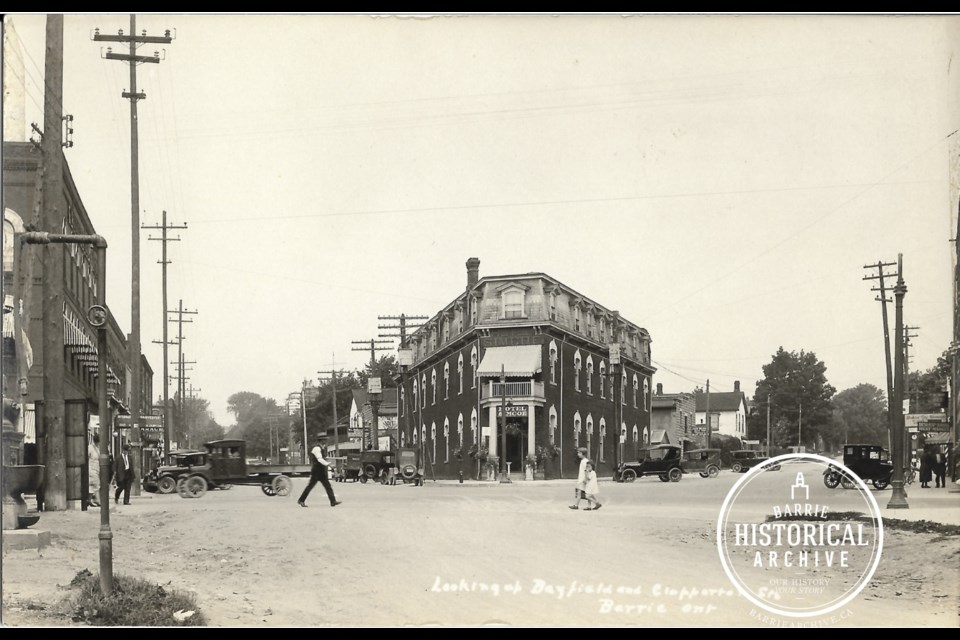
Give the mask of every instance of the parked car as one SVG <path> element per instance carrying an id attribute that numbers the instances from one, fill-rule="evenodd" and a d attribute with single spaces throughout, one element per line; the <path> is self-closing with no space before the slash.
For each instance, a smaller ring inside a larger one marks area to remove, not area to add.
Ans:
<path id="1" fill-rule="evenodd" d="M 720 449 L 693 449 L 682 452 L 682 470 L 686 473 L 697 471 L 701 477 L 708 478 L 717 478 L 720 471 Z"/>
<path id="2" fill-rule="evenodd" d="M 397 450 L 397 474 L 404 484 L 413 484 L 420 487 L 423 483 L 424 477 L 424 468 L 420 453 L 420 449 L 413 447 L 404 447 Z"/>
<path id="3" fill-rule="evenodd" d="M 333 466 L 333 476 L 334 480 L 339 482 L 352 481 L 359 481 L 361 474 L 361 464 L 360 460 L 361 456 L 360 452 L 348 452 L 346 455 L 338 457 L 331 457 L 330 459 Z"/>
<path id="4" fill-rule="evenodd" d="M 206 466 L 208 451 L 188 450 L 172 450 L 168 455 L 166 463 L 147 473 L 143 480 L 142 486 L 145 491 L 166 494 L 175 492 L 178 479 L 182 476 L 190 473 L 194 467 Z"/>
<path id="5" fill-rule="evenodd" d="M 844 446 L 843 453 L 843 464 L 857 475 L 863 482 L 871 482 L 876 489 L 881 490 L 886 488 L 890 483 L 893 472 L 893 465 L 890 459 L 889 451 L 880 445 L 872 444 L 849 444 Z M 853 488 L 857 485 L 854 480 L 850 478 L 838 467 L 831 464 L 823 473 L 824 482 L 825 486 L 831 489 L 841 485 L 845 488 Z"/>
<path id="6" fill-rule="evenodd" d="M 745 473 L 750 469 L 766 462 L 769 458 L 765 456 L 760 456 L 755 450 L 737 450 L 731 452 L 731 468 L 734 473 Z M 775 471 L 781 469 L 780 463 L 766 468 L 769 471 Z"/>
<path id="7" fill-rule="evenodd" d="M 658 444 L 640 450 L 640 459 L 636 462 L 624 462 L 614 471 L 614 480 L 620 482 L 632 482 L 641 477 L 654 475 L 664 482 L 679 482 L 683 475 L 681 449 L 678 445 Z"/>
<path id="8" fill-rule="evenodd" d="M 361 483 L 365 483 L 370 480 L 374 480 L 378 481 L 382 484 L 386 484 L 390 479 L 395 465 L 393 461 L 394 455 L 393 451 L 370 450 L 360 452 L 360 479 Z"/>

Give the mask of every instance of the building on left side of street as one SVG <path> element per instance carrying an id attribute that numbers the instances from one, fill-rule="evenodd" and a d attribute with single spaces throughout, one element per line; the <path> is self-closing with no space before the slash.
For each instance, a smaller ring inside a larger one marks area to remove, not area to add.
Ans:
<path id="1" fill-rule="evenodd" d="M 63 451 L 66 467 L 66 488 L 68 507 L 76 507 L 84 500 L 87 483 L 87 443 L 92 433 L 103 431 L 98 414 L 97 336 L 95 327 L 89 323 L 88 311 L 97 301 L 97 255 L 91 246 L 78 244 L 52 244 L 43 246 L 43 253 L 34 245 L 26 247 L 9 280 L 23 304 L 24 329 L 32 349 L 33 361 L 26 378 L 26 393 L 17 396 L 21 411 L 19 428 L 24 434 L 24 464 L 46 464 L 48 451 Z M 4 232 L 17 225 L 30 229 L 37 209 L 43 164 L 40 151 L 30 142 L 3 141 L 3 180 Z M 51 251 L 62 251 L 64 270 L 56 289 L 61 300 L 63 335 L 56 337 L 56 347 L 64 350 L 62 371 L 44 371 L 43 314 L 42 305 L 45 289 L 41 259 Z M 108 306 L 108 391 L 112 416 L 129 413 L 132 381 L 128 352 L 128 337 L 120 328 Z M 56 232 L 66 234 L 95 235 L 96 231 L 85 208 L 65 158 L 62 175 L 64 212 L 62 225 Z M 45 378 L 56 375 L 62 377 L 65 431 L 63 446 L 47 447 L 43 416 Z M 146 358 L 141 355 L 141 414 L 149 416 L 154 373 Z M 111 427 L 101 441 L 116 447 L 129 438 L 129 433 L 115 430 Z M 4 273 L 4 294 L 8 292 L 8 277 Z M 135 462 L 138 471 L 144 468 L 140 460 Z"/>

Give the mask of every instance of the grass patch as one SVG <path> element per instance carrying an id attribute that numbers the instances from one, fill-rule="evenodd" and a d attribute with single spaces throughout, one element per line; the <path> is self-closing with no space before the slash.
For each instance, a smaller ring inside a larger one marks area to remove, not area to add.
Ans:
<path id="1" fill-rule="evenodd" d="M 142 580 L 114 574 L 114 591 L 105 596 L 101 593 L 99 577 L 85 569 L 77 573 L 70 585 L 75 592 L 68 597 L 72 621 L 96 626 L 206 626 L 206 620 L 197 606 L 194 596 Z"/>
<path id="2" fill-rule="evenodd" d="M 914 521 L 882 517 L 884 529 L 892 530 L 909 531 L 915 533 L 923 533 L 938 534 L 943 538 L 960 535 L 960 526 L 923 520 Z M 860 512 L 831 512 L 827 511 L 826 517 L 802 515 L 787 515 L 777 518 L 771 515 L 766 517 L 767 522 L 776 521 L 834 521 L 838 520 L 845 521 L 871 521 L 872 518 Z"/>

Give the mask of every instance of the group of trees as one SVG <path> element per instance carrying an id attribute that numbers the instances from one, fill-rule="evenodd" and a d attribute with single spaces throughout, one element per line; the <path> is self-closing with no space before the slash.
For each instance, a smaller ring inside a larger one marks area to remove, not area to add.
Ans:
<path id="1" fill-rule="evenodd" d="M 232 394 L 228 399 L 228 410 L 234 415 L 236 422 L 226 433 L 226 437 L 247 440 L 247 454 L 252 457 L 270 457 L 276 455 L 278 447 L 290 447 L 292 451 L 299 451 L 303 437 L 303 419 L 301 414 L 287 415 L 274 399 L 264 397 L 254 392 L 243 391 Z M 397 387 L 395 378 L 398 372 L 398 366 L 393 356 L 383 356 L 379 360 L 359 371 L 342 371 L 337 373 L 335 384 L 337 422 L 342 427 L 347 426 L 354 389 L 367 389 L 367 381 L 373 376 L 379 377 L 383 388 Z M 334 380 L 328 378 L 319 386 L 317 396 L 305 407 L 308 443 L 333 425 Z"/>
<path id="2" fill-rule="evenodd" d="M 767 442 L 768 404 L 771 446 L 784 447 L 801 444 L 814 449 L 834 450 L 847 442 L 886 443 L 888 430 L 888 401 L 886 392 L 871 384 L 863 383 L 839 392 L 826 381 L 826 366 L 812 351 L 786 351 L 781 346 L 768 364 L 763 366 L 764 377 L 757 382 L 753 405 L 747 419 L 747 438 Z M 930 370 L 909 372 L 905 386 L 905 398 L 910 399 L 910 411 L 914 413 L 934 413 L 942 410 L 950 367 L 948 352 L 944 353 Z"/>

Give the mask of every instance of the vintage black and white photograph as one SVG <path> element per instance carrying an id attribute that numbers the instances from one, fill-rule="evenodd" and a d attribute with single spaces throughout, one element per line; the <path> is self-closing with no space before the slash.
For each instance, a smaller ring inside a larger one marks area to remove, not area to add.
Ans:
<path id="1" fill-rule="evenodd" d="M 960 627 L 960 320 L 957 240 L 960 209 L 960 14 L 22 13 L 3 16 L 2 624 L 3 628 L 210 627 L 785 628 Z"/>

